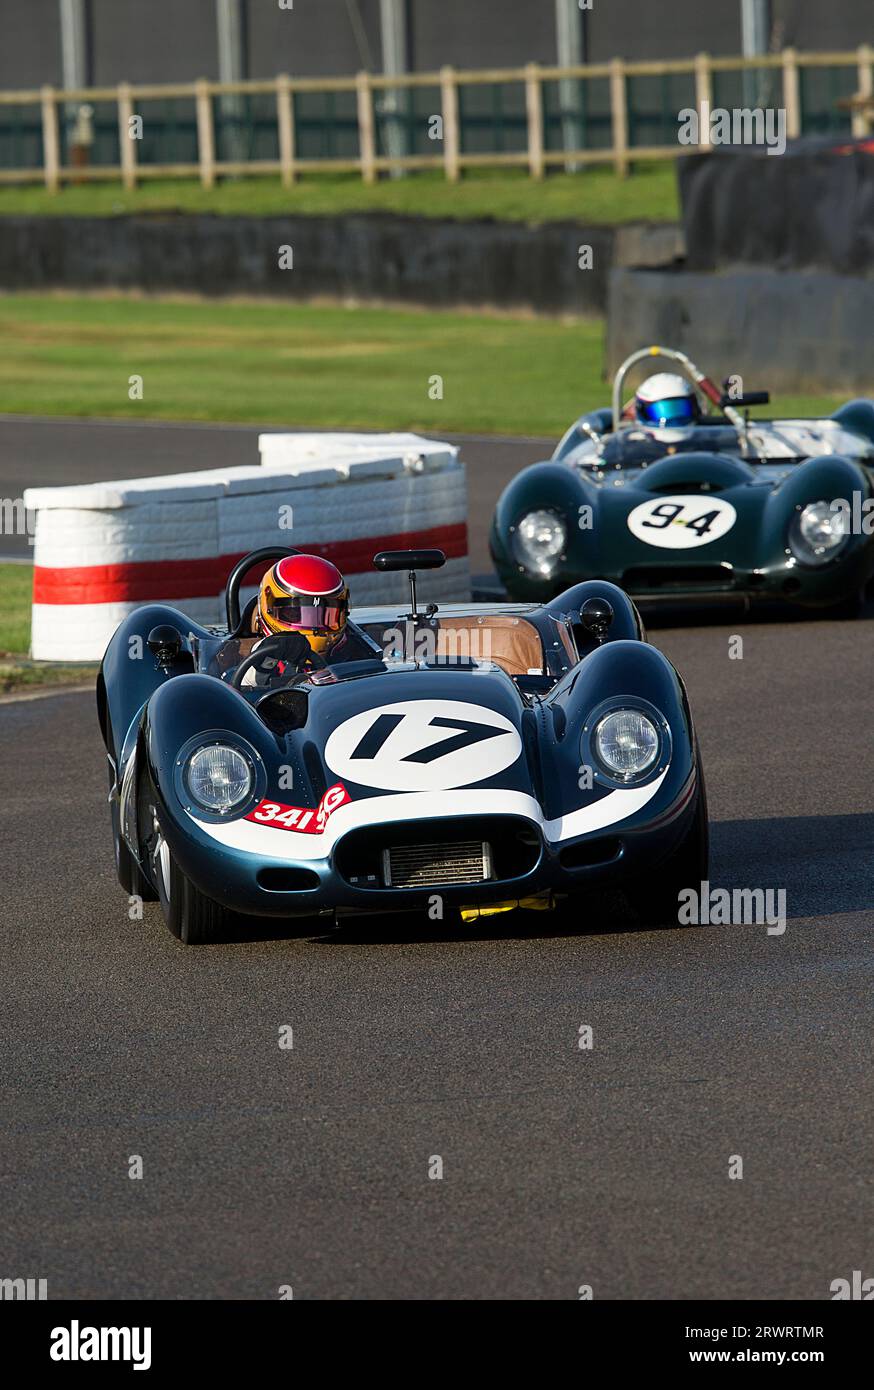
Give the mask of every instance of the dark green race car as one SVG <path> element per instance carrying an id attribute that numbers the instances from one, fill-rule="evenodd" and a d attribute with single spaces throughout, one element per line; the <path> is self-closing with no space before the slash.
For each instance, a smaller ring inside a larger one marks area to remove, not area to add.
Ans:
<path id="1" fill-rule="evenodd" d="M 858 608 L 874 569 L 874 400 L 852 400 L 826 419 L 750 420 L 747 407 L 767 403 L 767 393 L 721 392 L 683 353 L 653 346 L 630 356 L 615 375 L 612 406 L 581 417 L 565 434 L 550 460 L 527 467 L 504 490 L 494 514 L 490 544 L 498 575 L 512 598 L 545 601 L 580 580 L 598 577 L 616 582 L 642 603 L 772 601 L 849 613 Z M 694 405 L 693 418 L 681 423 L 642 423 L 633 407 L 623 406 L 623 387 L 632 368 L 651 358 L 665 359 L 681 370 Z"/>

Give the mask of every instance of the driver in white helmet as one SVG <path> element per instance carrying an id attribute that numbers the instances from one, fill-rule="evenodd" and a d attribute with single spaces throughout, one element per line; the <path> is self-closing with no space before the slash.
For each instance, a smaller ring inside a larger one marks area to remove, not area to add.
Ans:
<path id="1" fill-rule="evenodd" d="M 667 430 L 683 429 L 695 426 L 700 420 L 701 414 L 697 396 L 691 384 L 679 374 L 659 373 L 647 378 L 639 387 L 626 413 L 648 429 Z"/>

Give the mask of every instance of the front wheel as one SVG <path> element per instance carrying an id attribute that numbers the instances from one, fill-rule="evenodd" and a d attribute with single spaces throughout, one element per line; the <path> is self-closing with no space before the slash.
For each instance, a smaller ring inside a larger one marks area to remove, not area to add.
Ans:
<path id="1" fill-rule="evenodd" d="M 699 796 L 694 819 L 684 839 L 666 860 L 639 884 L 626 890 L 626 896 L 643 924 L 653 927 L 666 926 L 679 926 L 679 894 L 686 889 L 694 889 L 696 896 L 701 890 L 701 884 L 707 880 L 709 868 L 709 827 L 705 786 L 699 766 Z"/>
<path id="2" fill-rule="evenodd" d="M 823 609 L 819 610 L 819 617 L 828 620 L 849 620 L 853 621 L 859 618 L 866 601 L 866 588 L 862 587 L 842 600 Z"/>
<path id="3" fill-rule="evenodd" d="M 165 840 L 159 835 L 156 842 L 153 859 L 155 880 L 158 887 L 158 895 L 167 927 L 173 936 L 186 945 L 210 944 L 225 938 L 232 932 L 239 919 L 236 914 L 210 899 L 198 890 L 184 874 L 174 859 Z"/>
<path id="4" fill-rule="evenodd" d="M 121 833 L 119 802 L 113 795 L 110 801 L 111 826 L 113 839 L 116 872 L 120 885 L 129 896 L 137 896 L 144 901 L 155 901 L 158 896 L 142 872 Z M 109 784 L 111 793 L 115 785 L 115 776 L 111 762 L 109 768 Z"/>

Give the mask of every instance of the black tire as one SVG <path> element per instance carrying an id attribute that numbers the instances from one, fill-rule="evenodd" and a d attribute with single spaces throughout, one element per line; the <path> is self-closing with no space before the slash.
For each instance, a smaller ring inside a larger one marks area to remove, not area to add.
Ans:
<path id="1" fill-rule="evenodd" d="M 110 803 L 111 824 L 117 877 L 120 885 L 129 896 L 137 896 L 144 901 L 157 901 L 158 895 L 142 872 L 121 834 L 119 808 L 117 800 L 113 799 Z M 114 774 L 110 763 L 109 768 L 109 777 L 110 791 L 114 785 Z"/>
<path id="2" fill-rule="evenodd" d="M 863 587 L 839 602 L 819 611 L 820 618 L 828 620 L 855 620 L 859 618 L 866 601 L 866 589 Z"/>
<path id="3" fill-rule="evenodd" d="M 708 880 L 709 864 L 709 828 L 706 791 L 699 764 L 700 789 L 694 819 L 684 839 L 668 858 L 638 887 L 626 888 L 626 896 L 643 924 L 650 927 L 677 927 L 688 924 L 679 922 L 679 893 L 685 889 L 693 889 L 699 894 L 701 883 Z"/>
<path id="4" fill-rule="evenodd" d="M 167 846 L 159 841 L 154 861 L 155 880 L 158 886 L 158 896 L 166 924 L 172 935 L 185 945 L 203 945 L 219 941 L 231 934 L 240 920 L 237 915 L 204 895 L 190 882 L 176 863 Z"/>

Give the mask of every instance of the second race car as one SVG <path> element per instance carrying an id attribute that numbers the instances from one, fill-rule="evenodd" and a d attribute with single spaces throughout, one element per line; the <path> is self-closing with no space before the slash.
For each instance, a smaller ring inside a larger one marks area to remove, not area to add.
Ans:
<path id="1" fill-rule="evenodd" d="M 583 416 L 566 432 L 550 460 L 524 469 L 504 490 L 494 514 L 489 545 L 499 576 L 512 598 L 547 601 L 572 583 L 595 577 L 610 579 L 642 602 L 774 601 L 850 614 L 857 611 L 874 570 L 874 400 L 851 400 L 827 419 L 750 420 L 747 407 L 767 403 L 767 392 L 720 391 L 682 352 L 654 346 L 633 354 L 622 364 L 614 380 L 612 406 Z M 658 373 L 644 382 L 630 402 L 622 404 L 628 375 L 639 363 L 664 358 L 680 372 Z"/>

